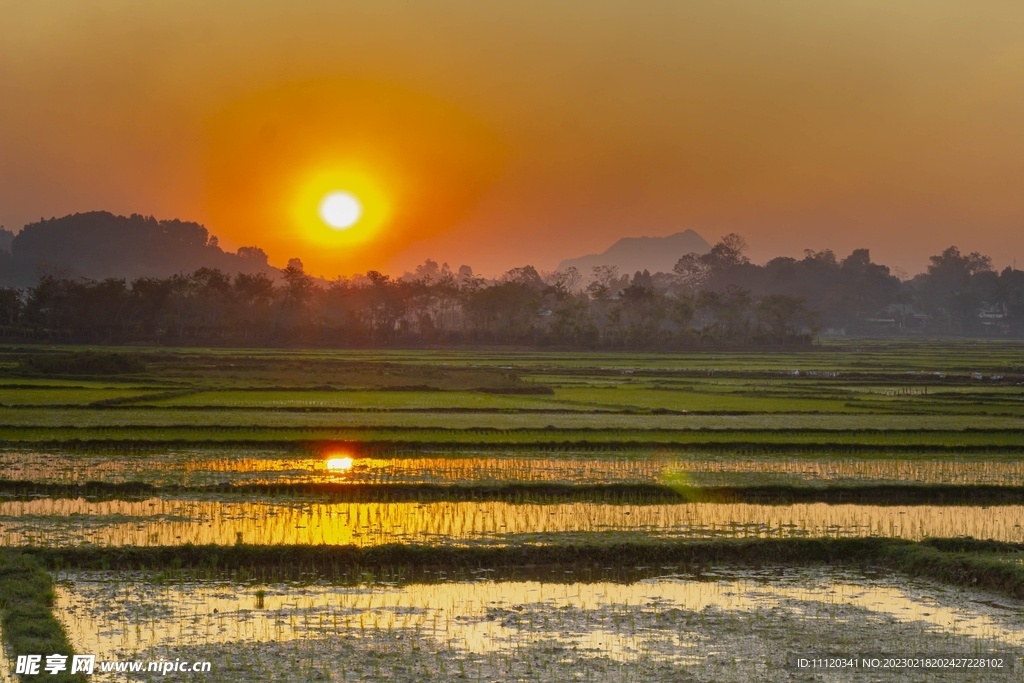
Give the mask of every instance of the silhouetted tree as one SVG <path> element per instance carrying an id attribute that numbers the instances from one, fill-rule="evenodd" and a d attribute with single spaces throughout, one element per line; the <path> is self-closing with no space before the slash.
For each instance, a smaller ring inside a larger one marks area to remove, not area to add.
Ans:
<path id="1" fill-rule="evenodd" d="M 1024 273 L 1010 268 L 996 274 L 988 258 L 976 253 L 964 255 L 953 247 L 932 258 L 928 271 L 903 284 L 861 248 L 840 260 L 831 250 L 806 251 L 802 259 L 779 257 L 762 266 L 748 262 L 741 237 L 729 234 L 705 256 L 684 256 L 673 274 L 641 272 L 621 277 L 614 267 L 597 267 L 589 287 L 580 292 L 576 272 L 549 273 L 542 277 L 533 266 L 514 268 L 492 282 L 474 275 L 467 265 L 455 272 L 431 259 L 398 281 L 378 271 L 328 282 L 310 276 L 296 258 L 274 278 L 263 272 L 234 274 L 206 265 L 189 273 L 158 277 L 88 279 L 55 269 L 26 290 L 0 289 L 0 324 L 3 334 L 81 343 L 131 343 L 368 346 L 469 344 L 552 345 L 579 348 L 678 349 L 699 345 L 807 344 L 822 326 L 849 327 L 860 333 L 894 334 L 912 327 L 939 334 L 1024 334 Z"/>
<path id="2" fill-rule="evenodd" d="M 0 327 L 5 327 L 12 328 L 18 325 L 20 322 L 24 305 L 22 300 L 20 291 L 12 288 L 6 288 L 0 287 Z"/>

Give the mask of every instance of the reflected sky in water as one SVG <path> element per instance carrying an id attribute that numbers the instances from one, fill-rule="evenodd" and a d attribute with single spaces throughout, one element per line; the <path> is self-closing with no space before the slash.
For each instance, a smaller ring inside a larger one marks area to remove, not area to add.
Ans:
<path id="1" fill-rule="evenodd" d="M 481 543 L 552 542 L 557 535 L 599 533 L 642 533 L 662 538 L 833 537 L 876 536 L 912 539 L 961 536 L 1024 543 L 1024 506 L 895 506 L 807 504 L 780 505 L 696 503 L 657 505 L 616 505 L 592 503 L 520 504 L 501 502 L 358 503 L 318 503 L 289 500 L 252 502 L 154 498 L 142 500 L 91 501 L 82 499 L 42 499 L 0 502 L 0 543 L 10 546 L 31 542 L 47 545 L 117 545 L 236 544 L 349 544 L 364 546 L 391 543 L 436 543 L 462 545 Z"/>
<path id="2" fill-rule="evenodd" d="M 277 584 L 250 586 L 213 582 L 158 585 L 130 576 L 99 573 L 66 574 L 57 589 L 57 612 L 77 650 L 122 657 L 149 650 L 175 647 L 180 651 L 212 644 L 284 642 L 299 639 L 326 639 L 320 656 L 332 657 L 330 639 L 353 639 L 368 648 L 395 634 L 433 649 L 443 648 L 457 653 L 511 657 L 552 642 L 583 655 L 627 663 L 654 658 L 676 667 L 701 666 L 709 656 L 728 654 L 751 666 L 786 653 L 765 651 L 774 642 L 785 642 L 791 628 L 842 632 L 845 646 L 878 651 L 879 637 L 888 638 L 890 647 L 929 649 L 941 644 L 958 651 L 1021 650 L 1024 644 L 1023 604 L 979 593 L 952 591 L 940 585 L 898 578 L 869 578 L 850 570 L 781 569 L 711 573 L 700 580 L 675 574 L 633 583 L 557 583 L 476 580 L 434 584 L 338 586 Z"/>

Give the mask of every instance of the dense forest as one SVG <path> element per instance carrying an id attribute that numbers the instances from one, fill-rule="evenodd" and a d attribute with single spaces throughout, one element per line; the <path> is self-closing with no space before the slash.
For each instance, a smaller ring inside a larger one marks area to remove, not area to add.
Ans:
<path id="1" fill-rule="evenodd" d="M 748 261 L 742 236 L 726 235 L 705 254 L 682 254 L 671 273 L 620 274 L 615 267 L 599 266 L 584 274 L 573 268 L 543 275 L 530 265 L 513 269 L 494 281 L 479 278 L 466 265 L 455 272 L 430 260 L 398 280 L 374 271 L 362 276 L 325 281 L 310 277 L 296 258 L 273 277 L 265 272 L 228 274 L 215 268 L 201 268 L 188 275 L 95 280 L 47 274 L 29 288 L 0 288 L 0 337 L 7 340 L 83 343 L 126 343 L 356 347 L 491 345 L 593 349 L 664 349 L 700 347 L 793 346 L 808 344 L 819 334 L 1024 335 L 1024 272 L 1010 269 L 995 273 L 989 258 L 976 253 L 965 255 L 952 247 L 933 257 L 926 273 L 902 282 L 861 248 L 839 260 L 832 251 L 806 252 L 803 259 L 780 257 L 758 266 Z"/>

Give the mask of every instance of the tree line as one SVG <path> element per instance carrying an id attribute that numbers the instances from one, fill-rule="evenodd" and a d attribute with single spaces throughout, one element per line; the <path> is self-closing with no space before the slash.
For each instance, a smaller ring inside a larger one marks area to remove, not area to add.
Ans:
<path id="1" fill-rule="evenodd" d="M 683 254 L 671 273 L 620 274 L 614 266 L 600 266 L 585 274 L 573 269 L 541 275 L 533 266 L 516 267 L 493 281 L 475 276 L 467 266 L 455 271 L 430 260 L 397 280 L 379 272 L 328 281 L 309 276 L 296 258 L 274 278 L 266 272 L 233 274 L 205 267 L 184 276 L 94 279 L 46 275 L 29 288 L 0 288 L 0 335 L 7 340 L 42 340 L 72 343 L 356 347 L 414 347 L 460 345 L 499 345 L 588 349 L 681 349 L 689 347 L 804 346 L 823 332 L 855 334 L 1014 335 L 1024 334 L 1024 272 L 1008 268 L 995 273 L 988 257 L 975 253 L 963 255 L 954 246 L 931 258 L 927 272 L 903 282 L 862 248 L 839 260 L 832 251 L 807 251 L 802 259 L 779 257 L 761 266 L 749 262 L 743 237 L 734 234 L 723 237 L 707 254 Z"/>

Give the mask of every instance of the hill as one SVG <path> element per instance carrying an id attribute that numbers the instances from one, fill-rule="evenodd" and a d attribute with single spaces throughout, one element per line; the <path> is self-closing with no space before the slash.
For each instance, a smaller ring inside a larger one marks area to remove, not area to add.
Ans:
<path id="1" fill-rule="evenodd" d="M 611 265 L 617 266 L 623 274 L 646 270 L 652 273 L 661 272 L 671 272 L 673 267 L 680 257 L 688 253 L 707 253 L 711 247 L 701 236 L 691 229 L 664 237 L 646 237 L 622 238 L 601 254 L 594 254 L 563 260 L 558 267 L 558 271 L 574 266 L 586 276 L 594 266 Z"/>
<path id="2" fill-rule="evenodd" d="M 0 284 L 23 286 L 35 283 L 41 275 L 48 273 L 99 280 L 109 278 L 167 277 L 179 273 L 189 273 L 203 267 L 217 268 L 229 273 L 272 271 L 262 250 L 255 247 L 242 247 L 237 253 L 225 252 L 205 227 L 196 223 L 177 220 L 158 220 L 136 214 L 129 217 L 117 216 L 107 212 L 87 212 L 29 224 L 10 241 L 10 255 L 0 275 Z"/>

